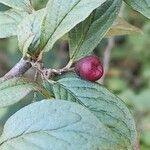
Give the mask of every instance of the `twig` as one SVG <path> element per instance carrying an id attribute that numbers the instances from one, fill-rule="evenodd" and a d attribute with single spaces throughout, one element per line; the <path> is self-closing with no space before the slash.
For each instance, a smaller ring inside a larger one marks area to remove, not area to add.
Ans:
<path id="1" fill-rule="evenodd" d="M 108 44 L 104 52 L 103 57 L 104 72 L 104 74 L 100 81 L 101 84 L 103 84 L 104 80 L 109 69 L 110 63 L 110 61 L 111 51 L 114 46 L 114 38 L 113 37 L 108 39 Z"/>
<path id="2" fill-rule="evenodd" d="M 49 79 L 49 75 L 47 75 L 47 69 L 43 68 L 40 67 L 42 66 L 36 63 L 31 63 L 33 68 L 35 68 L 41 76 L 42 80 L 44 79 L 48 81 L 48 82 L 52 84 L 56 82 L 54 81 Z"/>
<path id="3" fill-rule="evenodd" d="M 74 69 L 75 68 L 71 68 L 72 64 L 72 61 L 68 61 L 70 62 L 64 67 L 60 69 L 56 69 L 48 68 L 41 67 L 40 63 L 38 62 L 31 62 L 33 69 L 34 67 L 37 71 L 38 69 L 38 71 L 40 74 L 48 79 L 54 75 L 60 75 L 64 73 L 69 71 L 73 71 Z"/>

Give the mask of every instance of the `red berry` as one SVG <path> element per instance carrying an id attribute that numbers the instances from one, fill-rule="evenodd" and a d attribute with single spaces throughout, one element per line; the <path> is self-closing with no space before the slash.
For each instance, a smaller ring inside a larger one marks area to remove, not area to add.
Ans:
<path id="1" fill-rule="evenodd" d="M 75 72 L 82 78 L 86 80 L 93 81 L 95 81 L 101 78 L 103 74 L 103 67 L 98 57 L 96 56 L 87 56 L 87 57 L 80 59 L 75 65 Z"/>

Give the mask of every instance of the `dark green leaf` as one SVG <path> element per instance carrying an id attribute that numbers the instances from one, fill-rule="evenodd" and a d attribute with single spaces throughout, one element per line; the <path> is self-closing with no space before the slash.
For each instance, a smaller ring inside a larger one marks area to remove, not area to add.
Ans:
<path id="1" fill-rule="evenodd" d="M 84 21 L 78 25 L 69 33 L 70 47 L 70 59 L 75 60 L 75 61 L 90 54 L 94 49 L 100 42 L 103 37 L 104 37 L 108 30 L 111 26 L 113 22 L 116 18 L 119 12 L 122 2 L 122 0 L 108 0 L 98 8 Z"/>
<path id="2" fill-rule="evenodd" d="M 0 11 L 5 11 L 10 9 L 11 8 L 1 3 L 0 4 Z"/>

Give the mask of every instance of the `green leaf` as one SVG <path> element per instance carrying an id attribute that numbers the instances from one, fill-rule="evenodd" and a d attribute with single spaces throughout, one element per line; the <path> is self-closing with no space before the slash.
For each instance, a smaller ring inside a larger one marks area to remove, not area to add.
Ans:
<path id="1" fill-rule="evenodd" d="M 142 30 L 132 25 L 127 22 L 122 18 L 118 17 L 116 21 L 115 21 L 110 29 L 107 33 L 106 36 L 113 36 L 124 35 L 129 34 L 138 33 L 142 34 L 143 33 Z"/>
<path id="2" fill-rule="evenodd" d="M 5 11 L 10 9 L 11 8 L 1 3 L 0 4 L 0 11 Z"/>
<path id="3" fill-rule="evenodd" d="M 2 12 L 0 12 L 0 38 L 6 38 L 8 37 L 17 35 L 17 27 L 18 25 L 21 21 L 27 14 L 27 13 L 22 11 L 11 9 L 10 10 Z"/>
<path id="4" fill-rule="evenodd" d="M 112 135 L 111 131 L 100 122 L 92 113 L 82 106 L 75 103 L 61 100 L 52 100 L 54 101 L 42 100 L 44 101 L 34 103 L 25 107 L 17 112 L 13 116 L 9 118 L 5 125 L 0 141 L 1 144 L 0 147 L 1 150 L 15 150 L 19 149 L 24 150 L 30 149 L 35 150 L 43 150 L 41 149 L 47 150 L 51 149 L 58 150 L 97 150 L 99 149 L 104 150 L 110 149 L 108 150 L 124 149 L 124 145 L 119 145 L 115 140 L 115 136 Z"/>
<path id="5" fill-rule="evenodd" d="M 16 103 L 20 101 L 25 97 L 30 94 L 30 93 L 36 91 L 34 92 L 39 92 L 47 96 L 48 96 L 48 95 L 43 88 L 38 85 L 35 84 L 28 80 L 24 78 L 13 78 L 13 79 L 2 81 L 1 80 L 0 87 L 0 108 L 2 108 L 7 107 Z"/>
<path id="6" fill-rule="evenodd" d="M 31 4 L 30 0 L 0 0 L 0 4 L 1 3 L 12 8 L 25 11 L 31 13 L 33 9 L 31 5 Z"/>
<path id="7" fill-rule="evenodd" d="M 126 146 L 130 145 L 134 146 L 136 139 L 136 133 L 135 124 L 133 119 L 129 111 L 123 102 L 116 96 L 99 84 L 97 83 L 90 82 L 73 77 L 69 77 L 71 78 L 66 78 L 58 80 L 51 88 L 57 100 L 58 99 L 65 99 L 69 101 L 73 101 L 81 104 L 88 108 L 102 123 L 111 129 L 113 133 L 118 135 L 120 139 L 124 139 L 124 145 Z"/>
<path id="8" fill-rule="evenodd" d="M 71 1 L 65 0 L 49 0 L 49 1 L 46 7 L 46 15 L 44 20 L 43 23 L 42 29 L 41 44 L 40 48 L 44 50 L 44 51 L 48 51 L 52 48 L 54 43 L 65 34 L 69 31 L 75 26 L 79 23 L 84 20 L 89 16 L 92 11 L 104 3 L 107 0 L 69 0 Z"/>
<path id="9" fill-rule="evenodd" d="M 123 0 L 134 9 L 139 12 L 145 16 L 150 19 L 150 1 L 148 0 Z"/>
<path id="10" fill-rule="evenodd" d="M 44 15 L 44 11 L 46 10 L 42 9 L 38 11 L 37 11 L 30 15 L 29 15 L 23 19 L 23 21 L 19 24 L 18 29 L 18 37 L 19 43 L 18 41 L 19 47 L 19 49 L 22 51 L 23 55 L 27 55 L 25 54 L 28 53 L 31 55 L 36 55 L 34 54 L 39 52 L 41 51 L 37 48 L 39 48 L 41 32 L 41 27 Z"/>
<path id="11" fill-rule="evenodd" d="M 78 25 L 69 33 L 69 37 L 70 41 L 69 40 L 70 46 L 70 59 L 75 60 L 75 61 L 80 59 L 80 58 L 84 57 L 92 52 L 94 49 L 100 42 L 107 32 L 111 26 L 113 22 L 116 18 L 119 12 L 122 2 L 122 0 L 108 0 L 98 8 L 84 21 Z"/>
<path id="12" fill-rule="evenodd" d="M 11 116 L 16 112 L 27 105 L 31 104 L 33 101 L 33 96 L 34 94 L 32 93 L 30 94 L 25 97 L 20 101 L 10 106 L 2 108 L 0 108 L 0 135 L 1 135 L 5 122 L 7 121 L 10 116 Z"/>

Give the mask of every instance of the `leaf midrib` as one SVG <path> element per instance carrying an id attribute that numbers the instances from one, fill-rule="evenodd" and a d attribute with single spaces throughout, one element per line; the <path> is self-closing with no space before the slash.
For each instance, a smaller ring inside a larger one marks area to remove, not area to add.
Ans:
<path id="1" fill-rule="evenodd" d="M 68 12 L 68 13 L 65 14 L 64 17 L 63 17 L 55 28 L 54 30 L 47 41 L 46 40 L 45 44 L 42 49 L 46 49 L 45 48 L 50 40 L 50 39 L 53 35 L 59 26 L 67 16 L 80 2 L 80 0 L 78 0 L 78 2 L 74 5 L 73 6 Z"/>

